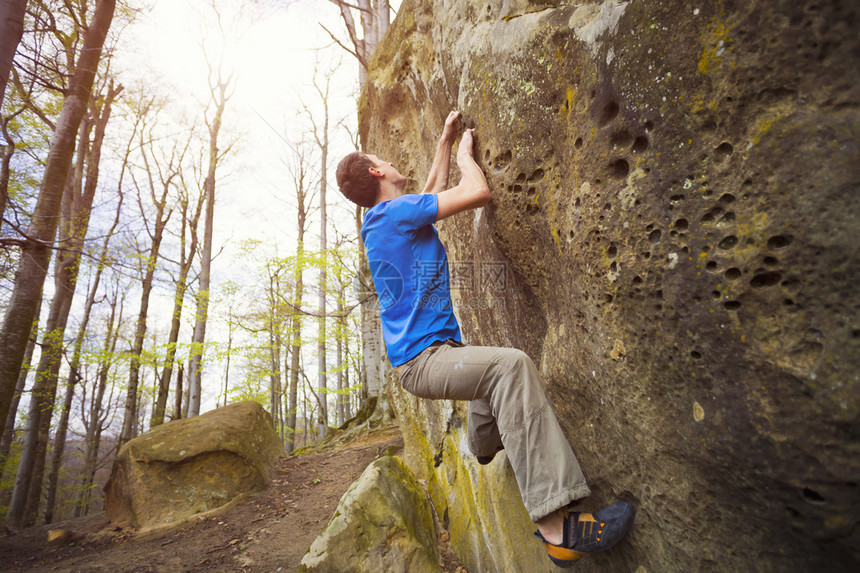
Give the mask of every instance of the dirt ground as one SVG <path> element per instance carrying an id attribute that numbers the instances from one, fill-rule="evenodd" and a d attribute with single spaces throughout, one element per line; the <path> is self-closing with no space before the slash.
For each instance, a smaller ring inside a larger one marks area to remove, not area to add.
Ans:
<path id="1" fill-rule="evenodd" d="M 354 441 L 334 448 L 281 458 L 274 471 L 271 487 L 248 499 L 168 528 L 146 532 L 127 531 L 112 526 L 103 514 L 17 531 L 0 532 L 0 571 L 85 572 L 294 572 L 306 550 L 329 521 L 340 498 L 371 461 L 387 452 L 400 453 L 403 443 L 398 428 L 390 427 L 364 434 Z M 441 570 L 447 573 L 467 573 L 449 547 L 446 533 L 439 527 Z M 49 542 L 49 535 L 61 537 Z"/>

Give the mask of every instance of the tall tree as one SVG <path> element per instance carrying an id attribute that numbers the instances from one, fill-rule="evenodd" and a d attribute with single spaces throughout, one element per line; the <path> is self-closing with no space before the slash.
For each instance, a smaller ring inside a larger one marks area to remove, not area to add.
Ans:
<path id="1" fill-rule="evenodd" d="M 3 0 L 0 4 L 0 107 L 2 107 L 6 88 L 16 50 L 23 34 L 23 25 L 26 8 L 27 0 Z"/>
<path id="2" fill-rule="evenodd" d="M 52 245 L 59 221 L 59 213 L 64 189 L 74 153 L 77 131 L 88 105 L 102 50 L 115 10 L 115 0 L 99 0 L 86 33 L 84 43 L 58 119 L 45 169 L 37 203 L 28 229 L 21 240 L 21 255 L 13 291 L 0 333 L 0 420 L 6 419 L 25 352 L 28 338 L 46 274 Z"/>
<path id="3" fill-rule="evenodd" d="M 328 425 L 327 375 L 326 312 L 327 282 L 327 203 L 326 199 L 329 144 L 329 96 L 333 70 L 328 72 L 321 82 L 314 74 L 313 84 L 322 105 L 322 113 L 321 124 L 318 124 L 314 113 L 305 108 L 312 126 L 312 135 L 320 153 L 319 209 L 320 221 L 319 249 L 322 260 L 319 266 L 318 296 L 318 389 L 320 400 L 320 409 L 318 423 L 319 438 L 325 437 Z"/>
<path id="4" fill-rule="evenodd" d="M 59 244 L 63 247 L 57 254 L 54 276 L 55 288 L 46 323 L 40 358 L 31 395 L 26 431 L 15 486 L 7 519 L 19 525 L 23 516 L 23 525 L 33 525 L 36 520 L 41 493 L 51 419 L 54 408 L 59 370 L 64 349 L 64 333 L 76 288 L 78 272 L 98 180 L 101 148 L 110 114 L 112 101 L 122 90 L 121 86 L 115 87 L 111 82 L 106 97 L 94 99 L 92 116 L 81 121 L 77 158 L 72 175 L 67 179 Z M 91 143 L 91 132 L 94 127 L 96 131 Z"/>
<path id="5" fill-rule="evenodd" d="M 55 436 L 51 460 L 46 497 L 45 522 L 52 523 L 57 485 L 66 442 L 69 419 L 76 386 L 80 376 L 79 372 L 82 346 L 100 282 L 101 275 L 108 258 L 109 243 L 119 223 L 123 204 L 122 181 L 127 161 L 124 161 L 117 186 L 118 200 L 113 223 L 104 238 L 92 283 L 85 302 L 82 319 L 75 341 L 69 366 L 69 374 L 66 386 L 66 392 Z M 97 171 L 103 141 L 112 103 L 122 90 L 121 86 L 115 87 L 111 81 L 97 124 L 95 138 L 87 160 L 88 167 L 87 180 L 87 187 L 94 186 L 98 178 Z"/>
<path id="6" fill-rule="evenodd" d="M 291 332 L 290 365 L 288 370 L 290 374 L 286 427 L 294 436 L 286 442 L 286 453 L 291 453 L 295 446 L 296 421 L 298 404 L 298 391 L 301 351 L 302 309 L 304 290 L 303 274 L 305 269 L 304 239 L 307 228 L 310 205 L 312 194 L 309 189 L 309 162 L 307 156 L 307 148 L 303 142 L 293 148 L 292 161 L 287 165 L 291 174 L 296 196 L 296 223 L 297 235 L 295 260 L 293 297 L 289 305 L 291 309 Z"/>
<path id="7" fill-rule="evenodd" d="M 32 327 L 28 342 L 22 367 L 16 385 L 15 392 L 12 403 L 8 412 L 2 438 L 0 441 L 0 477 L 2 475 L 6 460 L 7 460 L 15 434 L 15 423 L 17 416 L 17 408 L 24 390 L 27 378 L 30 371 L 32 356 L 35 348 L 38 335 L 38 321 L 40 314 L 42 298 L 40 297 L 38 306 L 35 314 L 36 318 Z"/>
<path id="8" fill-rule="evenodd" d="M 354 2 L 343 0 L 329 0 L 340 9 L 341 16 L 347 30 L 352 48 L 345 45 L 330 31 L 326 30 L 335 42 L 355 57 L 359 63 L 359 83 L 362 88 L 367 78 L 367 68 L 370 58 L 389 27 L 391 10 L 389 0 L 358 0 Z M 356 10 L 359 14 L 361 29 L 361 35 L 353 15 Z"/>
<path id="9" fill-rule="evenodd" d="M 204 183 L 206 207 L 204 222 L 204 233 L 201 257 L 201 269 L 199 274 L 195 324 L 192 339 L 189 369 L 189 402 L 188 417 L 197 416 L 200 412 L 202 385 L 202 361 L 209 304 L 210 275 L 212 256 L 212 246 L 216 177 L 216 169 L 224 154 L 218 150 L 218 140 L 226 105 L 232 95 L 232 75 L 225 75 L 220 67 L 216 70 L 210 69 L 210 100 L 206 115 L 206 123 L 209 134 L 208 170 Z"/>
<path id="10" fill-rule="evenodd" d="M 359 238 L 360 249 L 359 256 L 359 280 L 362 290 L 361 322 L 362 326 L 362 357 L 361 382 L 368 399 L 364 415 L 368 416 L 376 413 L 386 419 L 390 408 L 385 390 L 385 378 L 391 371 L 386 359 L 377 299 L 370 275 L 363 243 Z M 359 0 L 354 4 L 346 0 L 329 0 L 338 7 L 349 37 L 352 49 L 339 41 L 330 31 L 326 30 L 337 43 L 356 58 L 359 63 L 359 87 L 363 89 L 367 76 L 367 68 L 370 58 L 381 40 L 389 28 L 391 8 L 388 0 Z M 357 206 L 356 213 L 357 228 L 360 236 L 362 209 Z M 356 10 L 360 14 L 361 35 L 353 15 Z"/>
<path id="11" fill-rule="evenodd" d="M 89 405 L 87 405 L 87 397 L 84 391 L 81 400 L 81 418 L 85 431 L 85 448 L 83 469 L 81 474 L 75 511 L 75 518 L 85 514 L 90 502 L 92 486 L 97 466 L 102 434 L 109 424 L 111 398 L 105 401 L 105 394 L 108 388 L 109 374 L 113 363 L 121 325 L 125 298 L 117 277 L 112 295 L 109 299 L 110 312 L 104 335 L 102 351 L 99 356 L 96 379 L 91 391 Z"/>
<path id="12" fill-rule="evenodd" d="M 182 173 L 179 173 L 182 213 L 182 222 L 180 238 L 180 248 L 179 273 L 175 283 L 174 304 L 165 360 L 159 380 L 156 398 L 150 423 L 151 428 L 164 422 L 167 400 L 171 381 L 185 295 L 188 287 L 188 277 L 198 245 L 198 227 L 203 205 L 203 197 L 198 193 L 192 193 L 185 181 Z M 189 215 L 189 203 L 193 194 L 197 195 Z M 186 227 L 190 235 L 190 243 L 186 251 Z"/>
<path id="13" fill-rule="evenodd" d="M 158 126 L 158 113 L 154 99 L 144 99 L 137 112 L 144 118 L 154 113 L 153 127 L 142 128 L 139 135 L 140 151 L 148 194 L 155 209 L 151 229 L 148 222 L 142 199 L 143 191 L 135 176 L 131 176 L 138 193 L 138 202 L 150 241 L 148 256 L 141 258 L 141 296 L 131 356 L 131 362 L 124 409 L 124 415 L 120 439 L 120 446 L 137 435 L 138 409 L 138 400 L 141 360 L 146 332 L 150 298 L 157 264 L 166 226 L 173 212 L 169 204 L 170 193 L 182 169 L 183 158 L 188 149 L 188 144 L 176 144 L 166 157 L 158 152 L 153 132 L 154 126 Z"/>

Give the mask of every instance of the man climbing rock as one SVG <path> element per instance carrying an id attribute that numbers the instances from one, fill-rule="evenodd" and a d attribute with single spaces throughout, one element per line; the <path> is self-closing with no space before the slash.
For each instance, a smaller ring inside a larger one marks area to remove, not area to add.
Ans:
<path id="1" fill-rule="evenodd" d="M 381 320 L 389 361 L 399 370 L 402 387 L 419 398 L 469 400 L 468 440 L 470 448 L 480 463 L 488 463 L 499 450 L 504 449 L 515 474 L 524 504 L 553 563 L 567 568 L 586 553 L 606 549 L 618 542 L 632 525 L 634 509 L 622 500 L 594 513 L 570 511 L 568 505 L 590 494 L 584 475 L 548 401 L 537 367 L 523 351 L 511 348 L 470 346 L 463 344 L 451 301 L 447 255 L 432 224 L 461 212 L 486 205 L 492 199 L 485 176 L 473 157 L 474 129 L 464 130 L 456 158 L 462 177 L 458 185 L 447 189 L 451 150 L 459 131 L 460 113 L 455 111 L 448 114 L 423 193 L 416 195 L 403 193 L 407 180 L 393 165 L 371 154 L 356 152 L 347 155 L 337 167 L 337 182 L 342 193 L 351 201 L 367 209 L 361 232 L 379 301 Z"/>

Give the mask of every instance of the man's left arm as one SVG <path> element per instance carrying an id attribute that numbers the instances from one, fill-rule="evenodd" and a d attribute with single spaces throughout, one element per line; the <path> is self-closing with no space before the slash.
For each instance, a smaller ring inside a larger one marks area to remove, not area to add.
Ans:
<path id="1" fill-rule="evenodd" d="M 451 154 L 453 143 L 458 131 L 457 124 L 460 117 L 459 111 L 451 111 L 446 119 L 442 134 L 438 143 L 436 152 L 428 176 L 428 178 L 422 193 L 437 193 L 447 189 Z"/>

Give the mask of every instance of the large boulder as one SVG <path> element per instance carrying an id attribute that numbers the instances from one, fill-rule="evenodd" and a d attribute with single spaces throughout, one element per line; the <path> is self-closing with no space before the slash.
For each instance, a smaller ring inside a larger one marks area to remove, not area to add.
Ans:
<path id="1" fill-rule="evenodd" d="M 360 477 L 342 497 L 329 524 L 313 543 L 302 561 L 300 571 L 323 573 L 374 573 L 383 571 L 393 573 L 419 573 L 440 571 L 435 525 L 429 500 L 421 485 L 397 456 L 383 456 L 369 465 Z"/>
<path id="2" fill-rule="evenodd" d="M 860 423 L 860 188 L 860 43 L 857 2 L 786 0 L 762 3 L 663 0 L 558 2 L 547 0 L 406 0 L 373 60 L 361 101 L 360 133 L 366 149 L 392 161 L 416 183 L 426 177 L 446 113 L 459 108 L 468 124 L 477 126 L 476 155 L 487 175 L 494 200 L 486 207 L 439 223 L 450 258 L 456 310 L 467 342 L 521 347 L 538 363 L 560 420 L 594 490 L 588 508 L 627 494 L 639 509 L 631 535 L 613 551 L 581 561 L 577 568 L 669 570 L 748 569 L 751 563 L 773 570 L 851 569 L 860 562 Z M 415 401 L 394 385 L 394 400 L 404 432 L 410 468 L 426 480 L 440 515 L 447 512 L 453 543 L 471 570 L 504 570 L 505 555 L 529 554 L 536 570 L 548 563 L 539 544 L 523 537 L 532 528 L 522 513 L 507 510 L 514 490 L 503 457 L 486 468 L 473 464 L 464 445 L 464 405 Z"/>
<path id="3" fill-rule="evenodd" d="M 128 442 L 118 454 L 105 488 L 107 517 L 115 524 L 126 527 L 145 528 L 176 522 L 193 515 L 220 507 L 241 494 L 262 490 L 268 485 L 272 466 L 283 452 L 283 446 L 268 414 L 259 403 L 248 401 L 226 406 L 196 417 L 163 424 Z"/>

